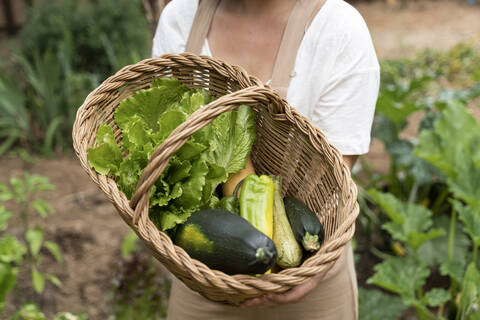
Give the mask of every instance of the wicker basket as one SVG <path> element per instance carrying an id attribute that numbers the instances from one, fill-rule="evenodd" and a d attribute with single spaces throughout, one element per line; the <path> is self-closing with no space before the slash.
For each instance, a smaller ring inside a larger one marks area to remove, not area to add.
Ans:
<path id="1" fill-rule="evenodd" d="M 240 67 L 235 67 L 214 59 L 185 53 L 178 55 L 165 55 L 159 58 L 145 60 L 124 68 L 104 82 L 89 95 L 78 111 L 73 129 L 74 148 L 84 169 L 114 205 L 125 222 L 131 227 L 159 261 L 188 286 L 211 300 L 237 304 L 247 298 L 259 296 L 268 292 L 283 292 L 308 280 L 318 274 L 325 273 L 330 269 L 354 234 L 354 223 L 359 210 L 356 200 L 357 190 L 338 150 L 328 143 L 324 135 L 305 118 L 300 115 L 275 93 L 254 77 L 250 76 Z M 275 174 L 283 176 L 283 193 L 301 199 L 317 214 L 325 229 L 325 240 L 320 250 L 297 267 L 256 277 L 247 275 L 227 275 L 222 272 L 210 269 L 202 263 L 189 257 L 183 249 L 174 245 L 169 237 L 157 229 L 148 216 L 149 196 L 152 186 L 168 162 L 171 155 L 182 146 L 192 134 L 215 119 L 220 114 L 241 104 L 252 105 L 257 114 L 257 141 L 252 150 L 252 160 L 257 173 Z M 95 145 L 95 137 L 98 127 L 105 122 L 113 126 L 118 143 L 120 133 L 113 120 L 114 112 L 121 100 L 132 95 L 135 91 L 147 87 L 156 77 L 175 77 L 188 86 L 206 88 L 218 99 L 191 115 L 188 120 L 175 129 L 153 155 L 138 184 L 136 193 L 130 201 L 119 190 L 114 180 L 93 170 L 87 162 L 87 149 Z"/>

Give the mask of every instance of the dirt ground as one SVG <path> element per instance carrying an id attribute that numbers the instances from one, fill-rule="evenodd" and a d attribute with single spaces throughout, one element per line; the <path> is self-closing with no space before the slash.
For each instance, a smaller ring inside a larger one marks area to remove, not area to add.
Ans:
<path id="1" fill-rule="evenodd" d="M 54 240 L 60 244 L 65 260 L 62 265 L 57 265 L 47 254 L 42 268 L 58 276 L 64 284 L 59 290 L 48 284 L 43 300 L 39 302 L 47 316 L 60 311 L 83 312 L 88 314 L 90 320 L 107 319 L 110 309 L 105 297 L 111 285 L 113 267 L 120 258 L 120 244 L 129 231 L 112 206 L 84 172 L 75 156 L 66 156 L 58 159 L 44 159 L 28 168 L 21 160 L 4 157 L 0 160 L 0 182 L 6 182 L 10 176 L 21 176 L 25 170 L 49 177 L 52 182 L 56 186 L 56 190 L 45 195 L 57 213 L 53 216 L 37 222 L 44 227 L 47 240 Z M 418 2 L 400 9 L 393 9 L 382 3 L 366 3 L 354 4 L 363 15 L 370 29 L 379 59 L 409 56 L 426 47 L 447 49 L 459 42 L 480 37 L 480 5 L 470 6 L 459 2 L 449 1 L 438 1 L 430 2 L 418 0 Z M 388 163 L 380 145 L 374 141 L 371 152 L 366 158 L 376 164 L 379 169 L 386 168 Z M 9 299 L 7 306 L 7 311 L 15 307 L 15 301 Z M 20 232 L 13 222 L 13 232 Z M 26 285 L 20 277 L 20 283 Z M 19 293 L 23 296 L 27 291 Z"/>

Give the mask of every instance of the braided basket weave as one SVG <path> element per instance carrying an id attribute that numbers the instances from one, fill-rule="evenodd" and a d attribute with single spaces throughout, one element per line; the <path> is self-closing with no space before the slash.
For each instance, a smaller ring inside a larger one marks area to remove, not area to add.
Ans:
<path id="1" fill-rule="evenodd" d="M 179 55 L 166 55 L 125 67 L 90 93 L 78 111 L 73 129 L 74 148 L 83 168 L 101 189 L 126 223 L 130 226 L 158 260 L 189 287 L 212 300 L 236 305 L 247 298 L 259 296 L 268 292 L 283 292 L 310 279 L 317 274 L 325 273 L 330 269 L 354 234 L 354 223 L 358 214 L 357 189 L 340 154 L 310 122 L 299 114 L 274 92 L 242 69 L 211 58 L 184 53 Z M 182 146 L 193 133 L 205 126 L 222 113 L 235 108 L 241 104 L 251 105 L 257 114 L 257 139 L 252 151 L 252 160 L 257 173 L 283 176 L 283 194 L 299 198 L 317 214 L 325 229 L 325 240 L 319 251 L 304 261 L 301 266 L 257 277 L 246 275 L 227 275 L 222 272 L 210 269 L 200 261 L 190 258 L 184 250 L 174 245 L 166 234 L 158 230 L 148 217 L 149 195 L 154 183 L 166 166 L 172 154 Z M 130 96 L 137 90 L 145 88 L 158 77 L 175 77 L 188 86 L 208 89 L 217 99 L 193 114 L 173 132 L 154 153 L 138 183 L 136 192 L 130 200 L 120 192 L 113 178 L 98 173 L 88 165 L 87 150 L 95 145 L 96 132 L 103 122 L 113 126 L 118 145 L 120 145 L 120 131 L 114 122 L 114 113 L 121 100 Z"/>

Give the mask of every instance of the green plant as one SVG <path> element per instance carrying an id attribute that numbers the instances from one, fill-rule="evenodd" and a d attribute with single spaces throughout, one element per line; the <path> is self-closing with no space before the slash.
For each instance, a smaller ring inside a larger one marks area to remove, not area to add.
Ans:
<path id="1" fill-rule="evenodd" d="M 70 51 L 72 58 L 72 71 L 77 72 L 85 72 L 99 74 L 102 79 L 117 71 L 119 66 L 133 62 L 131 58 L 148 57 L 150 45 L 150 35 L 147 21 L 143 12 L 141 1 L 137 0 L 108 0 L 81 2 L 70 0 L 60 1 L 41 1 L 35 4 L 28 12 L 20 37 L 23 43 L 22 52 L 28 61 L 33 62 L 37 53 L 41 55 L 49 51 L 54 53 L 63 52 L 65 43 L 70 43 Z"/>
<path id="2" fill-rule="evenodd" d="M 27 303 L 20 308 L 16 313 L 6 320 L 47 320 L 46 316 L 42 313 L 38 306 L 32 303 Z M 55 315 L 52 320 L 87 320 L 87 315 L 73 314 L 69 312 L 62 312 Z"/>
<path id="3" fill-rule="evenodd" d="M 89 93 L 103 80 L 127 64 L 135 63 L 149 55 L 150 37 L 147 23 L 142 11 L 140 1 L 121 0 L 91 1 L 83 2 L 65 0 L 63 1 L 41 1 L 30 9 L 20 36 L 22 43 L 12 62 L 11 73 L 0 69 L 0 155 L 10 148 L 19 147 L 49 155 L 55 152 L 60 153 L 71 148 L 71 132 L 77 109 Z"/>
<path id="4" fill-rule="evenodd" d="M 478 182 L 480 177 L 480 125 L 460 101 L 453 100 L 437 105 L 441 110 L 431 128 L 422 131 L 414 151 L 415 155 L 434 165 L 444 176 L 451 205 L 448 211 L 441 211 L 436 217 L 425 205 L 402 201 L 392 194 L 371 190 L 369 194 L 388 217 L 388 221 L 381 225 L 393 238 L 404 246 L 405 250 L 401 256 L 393 256 L 385 255 L 383 262 L 375 266 L 375 274 L 367 281 L 401 296 L 404 305 L 415 307 L 419 319 L 477 319 L 480 315 L 478 308 L 480 301 L 480 276 L 477 259 L 480 242 L 480 207 Z M 429 277 L 436 269 L 446 281 L 434 284 L 428 283 Z"/>
<path id="5" fill-rule="evenodd" d="M 165 318 L 167 313 L 167 303 L 170 290 L 171 279 L 165 274 L 159 273 L 159 266 L 150 255 L 141 250 L 131 253 L 127 258 L 120 261 L 114 270 L 115 276 L 112 280 L 112 288 L 107 298 L 112 306 L 112 318 L 116 320 L 127 320 L 131 319 L 146 320 L 153 320 Z"/>
<path id="6" fill-rule="evenodd" d="M 360 174 L 354 174 L 359 186 L 359 203 L 363 213 L 359 218 L 361 228 L 372 242 L 378 242 L 378 234 L 382 234 L 384 246 L 389 246 L 396 250 L 404 250 L 398 244 L 389 240 L 389 235 L 380 227 L 385 221 L 384 216 L 378 215 L 373 198 L 365 191 L 372 188 L 389 192 L 399 199 L 411 203 L 420 203 L 432 210 L 434 216 L 440 215 L 444 212 L 451 210 L 451 204 L 448 200 L 451 192 L 446 183 L 445 174 L 430 162 L 414 153 L 418 141 L 417 137 L 407 136 L 404 131 L 409 126 L 409 132 L 421 132 L 432 128 L 439 115 L 438 110 L 453 100 L 469 103 L 480 96 L 480 85 L 478 73 L 473 71 L 480 69 L 480 55 L 474 44 L 469 43 L 458 45 L 445 53 L 434 50 L 426 50 L 413 59 L 386 60 L 382 62 L 382 70 L 380 92 L 373 127 L 373 137 L 381 141 L 389 158 L 389 167 L 387 172 L 380 172 L 373 166 L 363 159 L 360 159 Z M 418 126 L 413 128 L 411 124 L 412 117 L 420 119 Z"/>
<path id="7" fill-rule="evenodd" d="M 399 297 L 388 295 L 378 290 L 359 288 L 358 296 L 359 320 L 397 320 L 403 311 L 404 311 L 405 307 Z"/>
<path id="8" fill-rule="evenodd" d="M 0 183 L 0 201 L 6 202 L 12 199 L 15 203 L 17 208 L 15 216 L 20 220 L 23 228 L 23 236 L 20 241 L 13 236 L 9 235 L 5 235 L 1 238 L 3 254 L 1 257 L 3 264 L 3 268 L 8 272 L 4 273 L 9 275 L 7 288 L 6 292 L 10 291 L 12 287 L 13 279 L 18 272 L 29 272 L 34 290 L 39 294 L 43 292 L 46 280 L 57 286 L 61 286 L 61 282 L 54 274 L 42 273 L 39 269 L 41 262 L 40 249 L 45 248 L 60 264 L 62 261 L 62 256 L 59 247 L 56 243 L 49 241 L 44 241 L 44 232 L 42 228 L 31 224 L 32 216 L 35 213 L 44 218 L 53 213 L 53 208 L 44 200 L 37 197 L 39 192 L 53 190 L 53 185 L 51 185 L 46 177 L 25 173 L 23 179 L 14 177 L 10 178 L 9 185 Z M 8 220 L 14 216 L 13 212 L 6 210 L 4 206 L 0 207 L 2 234 L 7 228 Z"/>
<path id="9" fill-rule="evenodd" d="M 0 156 L 13 145 L 17 143 L 25 146 L 30 139 L 32 135 L 30 123 L 30 118 L 24 93 L 14 81 L 9 80 L 7 74 L 0 74 L 0 139 L 2 140 L 0 143 Z"/>
<path id="10" fill-rule="evenodd" d="M 94 74 L 73 72 L 71 62 L 72 57 L 68 52 L 68 48 L 63 51 L 55 53 L 48 51 L 41 54 L 36 52 L 32 62 L 23 56 L 17 56 L 23 71 L 25 81 L 24 88 L 25 96 L 28 102 L 28 113 L 30 117 L 29 125 L 35 129 L 30 137 L 29 143 L 39 147 L 35 150 L 47 154 L 52 153 L 55 148 L 61 151 L 71 145 L 71 130 L 75 117 L 76 110 L 81 104 L 84 97 L 99 84 L 99 77 Z"/>
<path id="11" fill-rule="evenodd" d="M 53 210 L 46 201 L 38 197 L 38 192 L 49 191 L 54 188 L 45 177 L 25 173 L 23 178 L 12 177 L 7 185 L 0 182 L 0 202 L 6 202 L 11 200 L 15 203 L 14 210 L 8 210 L 4 205 L 0 205 L 0 316 L 2 315 L 7 298 L 10 292 L 15 288 L 18 275 L 23 272 L 30 272 L 33 289 L 39 294 L 43 292 L 46 280 L 59 287 L 62 283 L 55 275 L 39 271 L 41 260 L 40 250 L 44 248 L 61 264 L 62 256 L 57 244 L 50 241 L 44 241 L 43 229 L 30 223 L 35 213 L 44 218 L 53 213 Z M 27 302 L 6 320 L 48 320 L 36 304 Z M 14 235 L 7 234 L 9 221 L 13 218 L 17 218 L 21 221 L 23 228 L 23 236 L 18 239 Z M 53 320 L 86 320 L 86 316 L 63 312 L 55 315 Z"/>
<path id="12" fill-rule="evenodd" d="M 428 310 L 428 306 L 436 307 L 442 305 L 449 300 L 448 292 L 438 288 L 425 294 L 423 288 L 430 271 L 427 264 L 419 254 L 419 248 L 425 243 L 431 240 L 445 235 L 445 230 L 433 227 L 432 212 L 425 207 L 409 203 L 403 203 L 391 194 L 380 192 L 372 189 L 369 193 L 380 207 L 388 216 L 390 221 L 381 226 L 396 240 L 401 242 L 406 248 L 406 255 L 399 257 L 388 257 L 381 263 L 375 266 L 375 275 L 369 279 L 368 283 L 375 284 L 400 295 L 404 304 L 415 308 L 420 319 L 435 319 L 434 315 Z M 429 298 L 432 296 L 437 297 L 434 301 Z"/>
<path id="13" fill-rule="evenodd" d="M 132 229 L 129 234 L 126 236 L 121 245 L 122 258 L 127 259 L 131 254 L 132 253 L 138 251 L 140 248 L 138 244 L 138 238 L 136 234 Z"/>

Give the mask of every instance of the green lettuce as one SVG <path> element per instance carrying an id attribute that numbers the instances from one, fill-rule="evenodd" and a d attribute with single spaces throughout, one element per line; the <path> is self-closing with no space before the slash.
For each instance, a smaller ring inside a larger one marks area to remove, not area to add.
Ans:
<path id="1" fill-rule="evenodd" d="M 229 175 L 244 168 L 256 137 L 254 112 L 249 106 L 241 105 L 236 110 L 225 112 L 211 123 L 193 134 L 189 139 L 171 158 L 163 173 L 155 183 L 150 198 L 150 217 L 160 230 L 168 230 L 183 222 L 194 212 L 201 209 L 214 207 L 219 200 L 215 191 L 218 185 L 226 181 Z M 154 81 L 149 88 L 137 91 L 130 97 L 121 102 L 114 115 L 115 123 L 121 131 L 121 136 L 115 139 L 113 128 L 106 124 L 102 124 L 97 133 L 97 146 L 89 149 L 87 155 L 89 163 L 98 173 L 110 175 L 116 179 L 119 188 L 129 199 L 133 196 L 138 182 L 153 152 L 170 134 L 177 126 L 186 121 L 190 115 L 214 99 L 207 90 L 189 88 L 173 78 L 163 78 Z M 127 155 L 122 157 L 122 150 Z M 117 143 L 120 139 L 121 149 Z"/>

